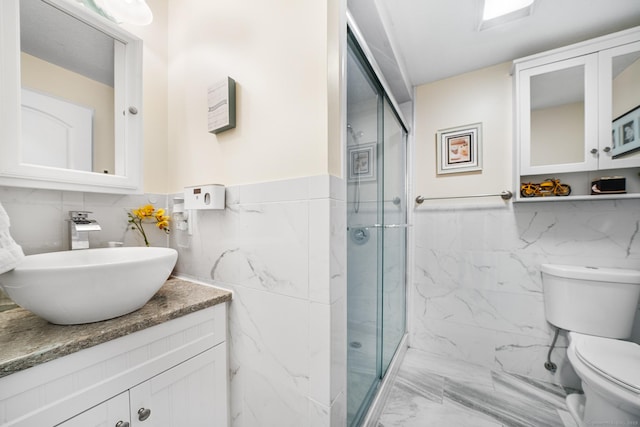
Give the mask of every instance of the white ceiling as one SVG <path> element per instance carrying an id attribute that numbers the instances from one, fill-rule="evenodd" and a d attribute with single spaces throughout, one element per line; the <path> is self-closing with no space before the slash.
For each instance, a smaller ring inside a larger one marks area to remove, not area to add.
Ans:
<path id="1" fill-rule="evenodd" d="M 536 0 L 531 16 L 500 26 L 477 32 L 483 0 L 348 0 L 349 10 L 366 40 L 398 101 L 403 102 L 410 98 L 412 87 L 489 66 L 640 25 L 640 0 Z"/>

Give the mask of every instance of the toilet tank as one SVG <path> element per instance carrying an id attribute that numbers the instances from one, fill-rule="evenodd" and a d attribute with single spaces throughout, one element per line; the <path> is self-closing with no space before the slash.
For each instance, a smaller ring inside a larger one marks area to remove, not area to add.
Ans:
<path id="1" fill-rule="evenodd" d="M 640 271 L 625 269 L 543 264 L 541 268 L 546 318 L 548 322 L 559 328 L 597 336 L 620 339 L 630 337 L 640 295 Z"/>

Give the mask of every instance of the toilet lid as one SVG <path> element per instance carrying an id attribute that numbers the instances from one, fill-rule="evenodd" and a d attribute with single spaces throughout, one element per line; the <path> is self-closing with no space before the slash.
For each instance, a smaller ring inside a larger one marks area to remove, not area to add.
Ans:
<path id="1" fill-rule="evenodd" d="M 583 362 L 604 376 L 616 383 L 636 393 L 640 393 L 640 345 L 631 342 L 591 336 L 584 336 L 576 344 L 575 349 L 578 356 Z"/>

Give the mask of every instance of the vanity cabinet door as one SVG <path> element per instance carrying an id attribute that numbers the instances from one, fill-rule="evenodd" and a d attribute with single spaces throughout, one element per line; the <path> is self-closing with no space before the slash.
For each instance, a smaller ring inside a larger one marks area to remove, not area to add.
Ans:
<path id="1" fill-rule="evenodd" d="M 57 425 L 57 427 L 129 427 L 129 392 L 124 392 L 62 423 Z"/>
<path id="2" fill-rule="evenodd" d="M 600 143 L 599 164 L 601 169 L 611 169 L 640 167 L 640 42 L 626 44 L 599 52 L 600 106 Z"/>
<path id="3" fill-rule="evenodd" d="M 130 390 L 131 412 L 131 427 L 221 426 L 228 426 L 226 345 L 220 344 L 146 381 Z"/>
<path id="4" fill-rule="evenodd" d="M 547 64 L 519 70 L 518 105 L 520 152 L 520 175 L 533 175 L 594 170 L 598 168 L 598 144 L 597 71 L 598 61 L 597 52 Z"/>

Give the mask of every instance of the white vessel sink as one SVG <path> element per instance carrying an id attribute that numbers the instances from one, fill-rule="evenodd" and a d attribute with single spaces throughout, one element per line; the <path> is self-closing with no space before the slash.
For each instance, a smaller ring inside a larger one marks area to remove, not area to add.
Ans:
<path id="1" fill-rule="evenodd" d="M 0 275 L 0 288 L 17 304 L 52 323 L 65 325 L 87 323 L 105 320 L 133 312 L 146 304 L 165 282 L 171 273 L 177 260 L 177 251 L 170 248 L 144 247 L 119 247 L 56 252 L 26 256 L 22 262 L 16 269 Z"/>

